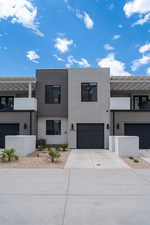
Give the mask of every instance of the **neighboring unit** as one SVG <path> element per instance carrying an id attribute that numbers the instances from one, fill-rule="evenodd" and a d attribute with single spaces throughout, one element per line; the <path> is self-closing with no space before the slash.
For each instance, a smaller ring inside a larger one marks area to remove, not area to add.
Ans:
<path id="1" fill-rule="evenodd" d="M 0 77 L 0 147 L 5 148 L 5 135 L 36 135 L 38 139 L 44 139 L 47 144 L 69 144 L 69 148 L 88 149 L 99 149 L 108 148 L 109 144 L 109 136 L 121 136 L 125 135 L 130 136 L 139 136 L 140 144 L 140 149 L 150 149 L 150 77 L 131 76 L 129 77 L 110 77 L 110 72 L 109 68 L 90 68 L 86 69 L 39 69 L 36 73 L 36 77 Z"/>

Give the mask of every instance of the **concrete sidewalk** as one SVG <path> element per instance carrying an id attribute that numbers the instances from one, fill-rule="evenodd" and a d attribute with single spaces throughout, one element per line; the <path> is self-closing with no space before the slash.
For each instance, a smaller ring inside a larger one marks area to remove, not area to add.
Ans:
<path id="1" fill-rule="evenodd" d="M 110 169 L 125 168 L 129 168 L 127 164 L 113 152 L 112 152 L 105 150 L 83 150 L 79 149 L 81 150 L 72 150 L 68 158 L 65 168 L 87 168 L 106 169 Z"/>
<path id="2" fill-rule="evenodd" d="M 150 201 L 150 170 L 138 170 L 120 169 L 114 170 L 78 169 L 63 169 L 65 170 L 57 169 L 0 169 L 0 176 L 1 180 L 0 189 L 0 225 L 82 225 L 149 225 L 150 211 L 149 203 Z"/>

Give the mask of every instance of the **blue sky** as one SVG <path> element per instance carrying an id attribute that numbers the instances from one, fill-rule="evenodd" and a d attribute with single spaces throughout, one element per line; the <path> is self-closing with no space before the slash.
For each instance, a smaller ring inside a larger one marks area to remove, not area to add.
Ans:
<path id="1" fill-rule="evenodd" d="M 111 75 L 150 75 L 150 0 L 131 0 L 127 1 L 123 0 L 51 0 L 0 0 L 0 76 L 30 76 L 34 75 L 37 68 L 66 68 L 71 67 L 75 68 L 80 67 L 111 67 Z"/>

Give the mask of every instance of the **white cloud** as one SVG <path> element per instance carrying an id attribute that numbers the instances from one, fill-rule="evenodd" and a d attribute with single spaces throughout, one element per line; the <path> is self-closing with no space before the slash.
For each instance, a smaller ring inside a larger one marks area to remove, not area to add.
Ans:
<path id="1" fill-rule="evenodd" d="M 92 19 L 89 15 L 89 13 L 88 15 L 85 11 L 83 14 L 83 20 L 85 25 L 87 29 L 92 29 L 94 25 L 94 23 Z"/>
<path id="2" fill-rule="evenodd" d="M 86 28 L 88 29 L 92 29 L 94 26 L 94 22 L 90 15 L 86 12 L 85 11 L 81 12 L 80 10 L 76 9 L 71 6 L 70 5 L 68 2 L 68 0 L 64 0 L 65 4 L 66 2 L 67 8 L 70 12 L 71 12 L 78 18 L 84 22 Z"/>
<path id="3" fill-rule="evenodd" d="M 87 12 L 80 12 L 79 10 L 75 10 L 75 14 L 79 19 L 83 20 L 84 23 L 86 28 L 88 29 L 92 29 L 94 26 L 94 22 L 90 16 Z"/>
<path id="4" fill-rule="evenodd" d="M 140 47 L 139 50 L 140 53 L 144 53 L 148 51 L 150 51 L 150 43 L 149 43 L 147 44 L 146 44 Z"/>
<path id="5" fill-rule="evenodd" d="M 141 18 L 131 25 L 133 26 L 138 25 L 142 25 L 150 20 L 150 13 L 146 14 L 143 18 Z"/>
<path id="6" fill-rule="evenodd" d="M 87 60 L 88 59 L 82 58 L 80 60 L 76 60 L 73 56 L 68 56 L 67 58 L 67 62 L 66 67 L 69 68 L 76 64 L 77 65 L 80 67 L 86 68 L 90 67 L 90 65 Z"/>
<path id="7" fill-rule="evenodd" d="M 69 47 L 73 44 L 73 40 L 69 40 L 66 38 L 61 38 L 59 37 L 55 39 L 55 43 L 54 46 L 60 53 L 64 53 L 68 51 L 69 51 Z"/>
<path id="8" fill-rule="evenodd" d="M 36 21 L 37 13 L 37 7 L 34 6 L 30 0 L 0 0 L 0 19 L 6 20 L 9 19 L 11 23 L 18 23 L 23 25 L 24 27 L 32 29 L 37 35 L 42 36 L 43 36 L 43 33 L 40 32 L 38 28 L 38 22 Z"/>
<path id="9" fill-rule="evenodd" d="M 147 75 L 150 75 L 150 66 L 147 70 Z"/>
<path id="10" fill-rule="evenodd" d="M 65 60 L 57 55 L 57 54 L 52 55 L 55 57 L 57 61 L 64 62 Z"/>
<path id="11" fill-rule="evenodd" d="M 116 40 L 120 38 L 120 35 L 118 33 L 117 35 L 113 35 L 113 40 Z"/>
<path id="12" fill-rule="evenodd" d="M 131 1 L 130 1 L 125 4 L 123 10 L 124 8 L 125 13 L 128 17 L 132 16 L 132 15 L 137 13 L 142 14 L 144 14 L 150 11 L 150 4 L 149 0 L 133 0 Z"/>
<path id="13" fill-rule="evenodd" d="M 40 57 L 34 50 L 31 50 L 27 52 L 26 57 L 31 61 L 35 63 L 39 63 L 38 60 Z"/>
<path id="14" fill-rule="evenodd" d="M 124 11 L 127 17 L 130 17 L 135 14 L 139 14 L 141 18 L 134 23 L 133 26 L 138 25 L 142 25 L 150 20 L 150 1 L 148 0 L 132 0 L 131 2 L 131 0 L 125 4 L 123 10 L 124 8 Z"/>
<path id="15" fill-rule="evenodd" d="M 119 23 L 118 28 L 123 28 L 123 26 L 124 25 L 120 24 Z"/>
<path id="16" fill-rule="evenodd" d="M 115 58 L 115 54 L 113 53 L 109 53 L 111 54 L 108 54 L 105 58 L 99 59 L 97 61 L 98 66 L 101 67 L 108 67 L 110 68 L 110 72 L 111 76 L 130 76 L 131 74 L 125 70 L 125 63 L 124 63 L 120 61 Z"/>
<path id="17" fill-rule="evenodd" d="M 135 60 L 132 62 L 132 66 L 131 67 L 132 71 L 136 71 L 137 69 L 143 65 L 146 65 L 150 63 L 150 54 L 146 55 L 144 55 L 140 58 Z"/>
<path id="18" fill-rule="evenodd" d="M 105 44 L 104 47 L 104 49 L 109 51 L 114 50 L 114 47 L 109 44 Z"/>

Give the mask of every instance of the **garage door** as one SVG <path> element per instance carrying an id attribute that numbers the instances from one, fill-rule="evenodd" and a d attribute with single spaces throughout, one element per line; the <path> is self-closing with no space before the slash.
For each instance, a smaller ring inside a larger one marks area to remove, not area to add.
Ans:
<path id="1" fill-rule="evenodd" d="M 140 149 L 150 149 L 150 124 L 125 124 L 125 135 L 132 136 L 139 136 L 139 141 Z"/>
<path id="2" fill-rule="evenodd" d="M 77 124 L 77 148 L 82 149 L 103 149 L 104 147 L 104 124 L 95 124 L 84 123 L 80 124 Z"/>
<path id="3" fill-rule="evenodd" d="M 5 136 L 8 135 L 18 135 L 19 133 L 19 124 L 0 124 L 0 148 L 5 148 Z"/>

